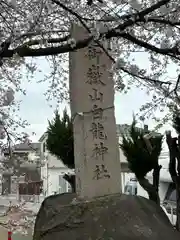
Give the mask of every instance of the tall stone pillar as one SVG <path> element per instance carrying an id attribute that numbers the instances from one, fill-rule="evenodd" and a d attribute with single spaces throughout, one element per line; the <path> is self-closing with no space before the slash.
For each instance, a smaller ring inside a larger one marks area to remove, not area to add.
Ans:
<path id="1" fill-rule="evenodd" d="M 73 118 L 75 166 L 76 170 L 76 189 L 79 196 L 83 198 L 89 198 L 119 193 L 121 192 L 121 174 L 118 141 L 116 133 L 116 125 L 114 113 L 114 83 L 112 73 L 111 71 L 112 63 L 110 59 L 103 50 L 92 42 L 89 46 L 71 53 L 69 57 L 70 81 L 70 90 L 71 110 Z M 88 34 L 84 28 L 74 25 L 72 28 L 72 37 L 76 40 L 87 38 Z"/>

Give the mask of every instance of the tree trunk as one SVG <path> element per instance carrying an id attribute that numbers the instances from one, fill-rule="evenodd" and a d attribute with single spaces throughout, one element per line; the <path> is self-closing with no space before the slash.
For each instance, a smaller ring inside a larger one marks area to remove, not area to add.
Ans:
<path id="1" fill-rule="evenodd" d="M 169 159 L 170 157 L 169 164 L 169 172 L 171 176 L 172 180 L 176 187 L 176 197 L 177 195 L 176 202 L 176 215 L 177 213 L 176 228 L 179 232 L 180 230 L 180 154 L 179 147 L 180 141 L 178 141 L 178 146 L 177 143 L 177 138 L 172 138 L 171 136 L 171 132 L 167 132 L 166 135 L 166 140 L 169 150 Z M 178 140 L 180 140 L 179 138 L 178 136 Z"/>
<path id="2" fill-rule="evenodd" d="M 176 211 L 177 217 L 176 224 L 176 228 L 179 232 L 180 230 L 180 190 L 178 185 L 176 185 L 176 205 L 177 203 Z"/>
<path id="3" fill-rule="evenodd" d="M 158 195 L 159 195 L 159 185 L 160 171 L 162 167 L 161 165 L 157 164 L 158 165 L 154 168 L 153 173 L 153 185 Z"/>
<path id="4" fill-rule="evenodd" d="M 76 190 L 75 181 L 75 175 L 70 175 L 66 174 L 62 177 L 70 184 L 72 191 L 73 192 L 77 191 Z"/>
<path id="5" fill-rule="evenodd" d="M 176 204 L 177 202 L 176 213 L 177 215 L 176 228 L 179 232 L 180 230 L 180 135 L 178 135 L 178 145 L 176 145 L 176 157 L 177 161 L 174 167 L 178 170 L 175 171 L 177 171 L 176 184 Z M 177 169 L 176 167 L 177 165 Z"/>
<path id="6" fill-rule="evenodd" d="M 151 184 L 150 183 L 146 178 L 138 178 L 139 183 L 147 192 L 149 196 L 149 199 L 153 201 L 157 204 L 160 205 L 160 201 L 158 192 L 157 192 L 155 187 Z"/>

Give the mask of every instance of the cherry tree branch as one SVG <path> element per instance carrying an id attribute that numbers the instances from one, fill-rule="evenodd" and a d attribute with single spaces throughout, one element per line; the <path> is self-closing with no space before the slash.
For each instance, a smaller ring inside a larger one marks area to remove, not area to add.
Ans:
<path id="1" fill-rule="evenodd" d="M 28 46 L 33 46 L 41 44 L 42 42 L 47 43 L 61 43 L 67 41 L 70 37 L 69 33 L 68 35 L 64 36 L 65 37 L 55 38 L 49 38 L 51 39 L 47 38 L 32 40 L 28 41 L 23 44 L 24 45 L 30 47 Z"/>
<path id="2" fill-rule="evenodd" d="M 118 37 L 122 37 L 127 39 L 140 46 L 145 48 L 156 52 L 162 54 L 167 54 L 175 50 L 174 49 L 160 49 L 152 45 L 139 40 L 127 33 L 122 33 L 123 30 L 130 26 L 131 26 L 141 19 L 144 19 L 144 16 L 154 11 L 163 5 L 168 3 L 170 1 L 168 0 L 162 0 L 157 3 L 146 9 L 136 14 L 134 14 L 133 18 L 126 20 L 123 24 L 119 24 L 118 26 L 113 29 L 108 30 L 105 34 L 99 34 L 101 39 L 104 35 L 107 39 L 109 38 Z M 59 54 L 73 51 L 82 48 L 87 47 L 88 45 L 92 40 L 92 35 L 88 38 L 83 40 L 78 41 L 75 47 L 73 49 L 70 44 L 63 44 L 63 46 L 41 48 L 31 49 L 26 46 L 23 45 L 11 50 L 7 48 L 0 52 L 0 56 L 1 58 L 6 57 L 12 57 L 14 53 L 18 53 L 21 57 L 27 57 L 31 56 L 33 57 L 42 56 L 55 55 Z M 77 18 L 89 33 L 90 31 L 85 22 L 83 21 L 81 16 L 72 10 L 67 7 L 63 4 L 57 0 L 52 0 L 52 2 L 56 4 Z"/>
<path id="3" fill-rule="evenodd" d="M 137 38 L 128 33 L 124 32 L 120 33 L 117 32 L 112 35 L 110 35 L 107 33 L 106 37 L 108 38 L 121 36 L 122 37 L 126 39 L 139 46 L 151 51 L 164 55 L 172 56 L 171 57 L 175 58 L 177 57 L 175 56 L 180 54 L 180 50 L 179 52 L 178 47 L 176 44 L 174 47 L 170 48 L 159 48 L 151 44 Z M 180 60 L 180 58 L 177 59 Z"/>

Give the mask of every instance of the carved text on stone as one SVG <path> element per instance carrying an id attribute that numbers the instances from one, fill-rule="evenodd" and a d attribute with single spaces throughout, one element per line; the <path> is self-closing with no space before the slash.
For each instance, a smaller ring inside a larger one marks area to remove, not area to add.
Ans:
<path id="1" fill-rule="evenodd" d="M 87 56 L 89 60 L 91 60 L 95 59 L 99 60 L 99 58 L 102 53 L 103 52 L 99 49 L 95 47 L 91 46 L 89 46 L 88 49 L 86 56 Z"/>
<path id="2" fill-rule="evenodd" d="M 100 144 L 95 143 L 94 146 L 93 153 L 92 157 L 95 157 L 96 160 L 100 160 L 104 161 L 104 157 L 106 153 L 107 155 L 108 151 L 108 149 L 105 145 L 104 147 L 104 143 L 102 142 L 98 143 Z"/>
<path id="3" fill-rule="evenodd" d="M 94 171 L 94 175 L 93 179 L 97 180 L 105 178 L 110 178 L 110 175 L 107 170 L 104 164 L 98 164 L 100 165 L 96 165 L 96 167 Z"/>
<path id="4" fill-rule="evenodd" d="M 102 80 L 101 78 L 102 74 L 100 71 L 100 66 L 98 65 L 91 64 L 93 65 L 88 69 L 87 74 L 87 80 L 86 82 L 91 85 L 92 85 L 92 84 L 105 86 L 105 84 Z"/>
<path id="5" fill-rule="evenodd" d="M 101 102 L 103 101 L 103 93 L 94 88 L 91 89 L 93 90 L 92 94 L 89 94 L 90 99 L 93 101 L 97 101 L 97 100 Z"/>
<path id="6" fill-rule="evenodd" d="M 93 115 L 93 120 L 102 119 L 103 117 L 103 109 L 98 107 L 98 105 L 94 104 L 96 105 L 93 105 L 92 113 Z"/>
<path id="7" fill-rule="evenodd" d="M 99 122 L 97 123 L 93 122 L 91 126 L 92 126 L 90 130 L 91 131 L 93 135 L 93 139 L 99 139 L 103 140 L 107 139 L 107 136 L 104 130 L 104 126 L 100 123 Z"/>

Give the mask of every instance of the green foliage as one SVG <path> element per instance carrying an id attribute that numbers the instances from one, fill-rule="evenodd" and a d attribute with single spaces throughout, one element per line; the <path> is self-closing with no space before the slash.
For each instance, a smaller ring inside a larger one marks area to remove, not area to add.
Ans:
<path id="1" fill-rule="evenodd" d="M 134 118 L 130 130 L 130 135 L 129 137 L 123 136 L 122 143 L 120 146 L 124 154 L 127 159 L 129 166 L 130 170 L 135 174 L 137 178 L 141 178 L 145 177 L 147 173 L 154 169 L 157 165 L 158 163 L 158 159 L 162 149 L 162 135 L 158 135 L 155 137 L 151 137 L 149 140 L 153 149 L 150 151 L 144 139 L 144 137 L 145 133 L 143 129 L 140 129 L 136 127 L 136 122 Z"/>
<path id="2" fill-rule="evenodd" d="M 61 159 L 64 164 L 70 168 L 74 168 L 74 156 L 73 135 L 73 127 L 72 120 L 68 115 L 66 109 L 65 109 L 63 113 L 63 117 L 61 119 L 58 111 L 55 111 L 55 115 L 54 119 L 50 122 L 49 120 L 49 126 L 47 130 L 48 137 L 46 142 L 47 146 L 47 148 L 50 152 L 50 153 L 54 155 L 58 158 Z"/>

